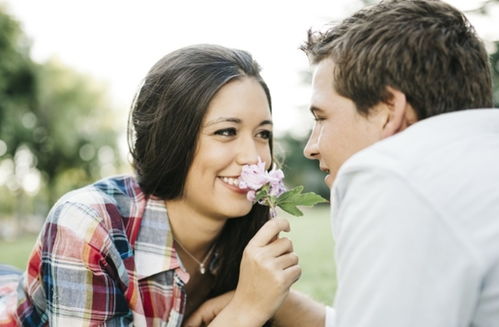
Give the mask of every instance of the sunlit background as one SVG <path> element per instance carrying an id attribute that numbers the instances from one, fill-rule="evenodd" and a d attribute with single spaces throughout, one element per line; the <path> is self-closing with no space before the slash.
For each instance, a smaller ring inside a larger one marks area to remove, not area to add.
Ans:
<path id="1" fill-rule="evenodd" d="M 0 253 L 10 246 L 29 249 L 51 205 L 65 192 L 109 175 L 131 172 L 127 157 L 126 124 L 129 106 L 139 84 L 151 66 L 165 54 L 180 47 L 197 43 L 213 43 L 249 50 L 263 67 L 262 73 L 272 92 L 274 110 L 273 114 L 278 151 L 283 159 L 288 185 L 304 184 L 307 190 L 318 192 L 327 197 L 328 193 L 316 164 L 303 158 L 302 149 L 313 120 L 307 109 L 310 75 L 307 58 L 298 48 L 304 42 L 308 28 L 321 28 L 328 22 L 340 19 L 371 2 L 367 0 L 251 1 L 205 1 L 43 0 L 0 0 L 0 193 Z M 450 0 L 449 2 L 465 12 L 481 37 L 485 40 L 492 59 L 496 84 L 496 105 L 499 101 L 498 80 L 499 0 Z M 327 209 L 308 213 L 317 217 L 317 226 L 327 233 Z M 311 244 L 310 234 L 303 233 L 296 236 L 304 247 Z M 14 264 L 22 267 L 26 259 L 23 251 Z M 310 290 L 328 302 L 328 295 L 319 294 L 321 286 Z M 299 229 L 306 230 L 314 226 L 300 220 Z M 5 243 L 20 238 L 19 243 Z M 313 246 L 330 248 L 322 243 Z M 329 250 L 319 255 L 330 256 Z M 332 272 L 328 265 L 326 275 Z"/>

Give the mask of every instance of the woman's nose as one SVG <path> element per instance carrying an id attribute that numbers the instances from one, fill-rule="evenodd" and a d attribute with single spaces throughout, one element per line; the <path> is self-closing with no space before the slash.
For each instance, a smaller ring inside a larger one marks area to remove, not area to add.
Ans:
<path id="1" fill-rule="evenodd" d="M 258 146 L 255 140 L 251 139 L 252 140 L 245 140 L 239 144 L 237 157 L 236 158 L 236 163 L 240 165 L 252 165 L 258 163 L 258 160 L 261 156 L 258 150 Z"/>

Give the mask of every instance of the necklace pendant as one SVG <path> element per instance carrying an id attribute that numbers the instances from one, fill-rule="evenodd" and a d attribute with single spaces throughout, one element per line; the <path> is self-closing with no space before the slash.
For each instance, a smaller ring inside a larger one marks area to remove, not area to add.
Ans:
<path id="1" fill-rule="evenodd" d="M 202 265 L 201 263 L 200 268 L 200 272 L 203 276 L 205 274 L 206 270 L 203 263 Z"/>

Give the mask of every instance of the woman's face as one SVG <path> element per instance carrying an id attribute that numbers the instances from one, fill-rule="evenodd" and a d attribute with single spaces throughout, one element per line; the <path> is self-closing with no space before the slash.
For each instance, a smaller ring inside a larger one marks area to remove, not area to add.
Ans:
<path id="1" fill-rule="evenodd" d="M 227 218 L 245 216 L 251 209 L 252 203 L 246 199 L 246 194 L 237 187 L 237 181 L 244 165 L 257 163 L 259 156 L 270 168 L 271 160 L 271 155 L 269 142 L 272 137 L 272 126 L 270 109 L 267 98 L 263 89 L 255 78 L 243 78 L 230 82 L 222 87 L 215 95 L 209 105 L 201 127 L 196 152 L 187 176 L 183 199 L 189 206 L 205 216 L 223 219 Z"/>

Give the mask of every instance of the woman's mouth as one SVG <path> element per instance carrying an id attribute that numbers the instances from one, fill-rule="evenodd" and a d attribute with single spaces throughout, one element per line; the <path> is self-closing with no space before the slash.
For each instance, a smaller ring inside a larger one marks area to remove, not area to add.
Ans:
<path id="1" fill-rule="evenodd" d="M 220 177 L 224 183 L 234 186 L 240 187 L 239 186 L 239 178 L 237 177 Z"/>
<path id="2" fill-rule="evenodd" d="M 239 182 L 239 177 L 233 177 L 219 176 L 220 180 L 230 189 L 238 193 L 245 194 L 246 194 L 248 190 L 246 189 L 241 189 L 239 186 L 240 180 Z"/>

